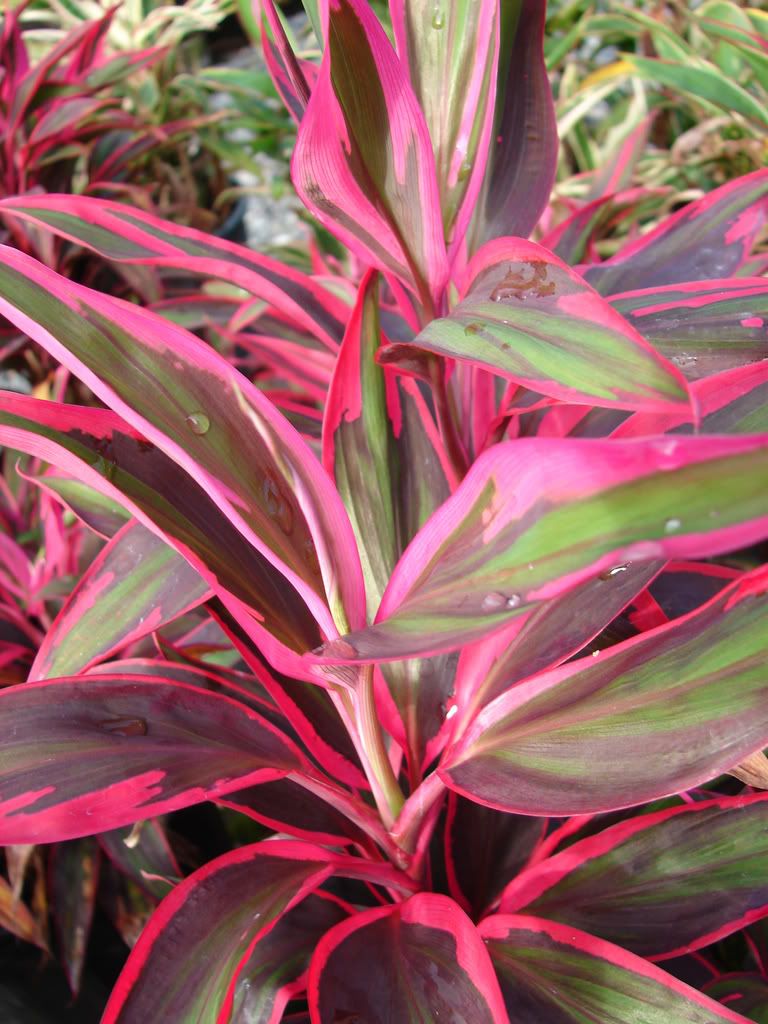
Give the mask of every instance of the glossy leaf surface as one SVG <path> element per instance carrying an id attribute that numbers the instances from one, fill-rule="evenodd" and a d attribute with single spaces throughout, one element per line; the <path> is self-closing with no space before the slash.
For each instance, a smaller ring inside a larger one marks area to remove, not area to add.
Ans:
<path id="1" fill-rule="evenodd" d="M 292 177 L 298 193 L 318 220 L 368 262 L 395 274 L 418 291 L 427 303 L 441 294 L 448 271 L 434 158 L 426 123 L 405 71 L 370 6 L 362 0 L 326 0 L 324 34 L 327 43 L 319 76 L 301 125 L 292 161 Z"/>
<path id="2" fill-rule="evenodd" d="M 640 958 L 602 940 L 565 926 L 533 917 L 498 915 L 484 920 L 479 929 L 488 947 L 512 1020 L 517 1024 L 603 1024 L 608 1021 L 614 1024 L 749 1024 L 747 1019 L 717 1003 Z"/>
<path id="3" fill-rule="evenodd" d="M 644 562 L 673 557 L 700 557 L 750 543 L 768 533 L 764 499 L 768 468 L 768 450 L 762 438 L 691 438 L 628 442 L 522 439 L 496 445 L 476 461 L 460 486 L 420 531 L 398 564 L 383 599 L 376 624 L 323 652 L 339 661 L 394 658 L 454 648 L 488 634 L 543 601 L 558 597 L 584 580 L 628 562 Z"/>
<path id="4" fill-rule="evenodd" d="M 729 182 L 662 221 L 655 229 L 621 249 L 617 255 L 599 265 L 585 269 L 585 278 L 604 295 L 700 280 L 724 278 L 734 273 L 750 254 L 753 245 L 768 218 L 768 170 L 761 170 Z"/>
<path id="5" fill-rule="evenodd" d="M 396 362 L 413 347 L 486 367 L 537 392 L 566 401 L 589 401 L 597 405 L 624 408 L 661 410 L 688 402 L 684 379 L 673 365 L 666 363 L 630 324 L 563 262 L 542 247 L 520 239 L 501 239 L 482 248 L 468 268 L 466 278 L 469 283 L 459 304 L 446 317 L 432 321 L 410 344 L 396 345 L 382 353 L 383 362 Z"/>
<path id="6" fill-rule="evenodd" d="M 556 816 L 609 810 L 637 804 L 685 790 L 726 771 L 756 749 L 768 744 L 768 686 L 763 669 L 768 643 L 765 627 L 766 579 L 758 574 L 751 583 L 738 581 L 692 614 L 600 653 L 524 681 L 486 707 L 452 750 L 447 751 L 439 772 L 447 784 L 470 797 L 507 811 Z"/>
<path id="7" fill-rule="evenodd" d="M 462 1020 L 480 1024 L 506 1024 L 507 1019 L 491 963 L 474 926 L 458 905 L 443 895 L 420 893 L 404 903 L 360 912 L 334 928 L 321 939 L 310 966 L 308 993 L 313 1024 L 330 1024 L 350 1015 L 371 1024 L 388 1024 L 392 1021 L 417 1024 L 427 1020 Z"/>
<path id="8" fill-rule="evenodd" d="M 150 1019 L 161 1019 L 168 1024 L 216 1024 L 230 1015 L 235 975 L 258 941 L 282 915 L 333 872 L 333 856 L 319 847 L 288 841 L 274 841 L 243 847 L 208 863 L 176 887 L 163 902 L 138 941 L 114 989 L 103 1018 L 103 1024 L 143 1024 Z"/>
<path id="9" fill-rule="evenodd" d="M 202 602 L 209 592 L 208 586 L 191 565 L 163 541 L 136 521 L 131 521 L 107 544 L 70 594 L 65 605 L 46 635 L 30 672 L 31 680 L 78 674 L 94 662 L 159 628 Z"/>
<path id="10" fill-rule="evenodd" d="M 0 752 L 0 838 L 3 843 L 52 842 L 110 829 L 299 770 L 306 762 L 296 747 L 270 723 L 234 700 L 177 683 L 101 675 L 28 684 L 0 690 L 0 723 L 7 738 Z M 56 775 L 50 771 L 51 757 L 56 755 Z"/>
<path id="11" fill-rule="evenodd" d="M 700 948 L 768 914 L 768 886 L 764 869 L 768 852 L 768 798 L 762 797 L 725 798 L 636 817 L 579 842 L 519 876 L 505 892 L 500 906 L 504 913 L 521 912 L 561 922 L 610 941 L 641 956 L 660 960 Z"/>

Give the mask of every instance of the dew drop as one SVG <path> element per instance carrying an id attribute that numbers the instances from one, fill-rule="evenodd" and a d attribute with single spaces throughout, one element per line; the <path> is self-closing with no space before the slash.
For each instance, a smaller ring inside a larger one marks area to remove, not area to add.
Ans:
<path id="1" fill-rule="evenodd" d="M 458 712 L 458 705 L 454 703 L 450 706 L 448 708 L 445 714 L 445 720 L 449 720 L 455 716 Z"/>
<path id="2" fill-rule="evenodd" d="M 194 434 L 200 436 L 204 435 L 210 430 L 210 419 L 205 413 L 197 411 L 190 414 L 185 418 L 185 423 Z"/>
<path id="3" fill-rule="evenodd" d="M 470 161 L 464 161 L 460 166 L 457 177 L 460 182 L 467 180 L 471 173 L 473 165 Z"/>
<path id="4" fill-rule="evenodd" d="M 100 728 L 109 733 L 125 737 L 143 736 L 147 735 L 148 729 L 146 721 L 140 718 L 115 718 L 117 719 L 105 720 L 98 723 Z"/>
<path id="5" fill-rule="evenodd" d="M 678 518 L 671 518 L 665 521 L 664 527 L 667 534 L 675 533 L 680 529 L 682 525 L 682 521 Z"/>
<path id="6" fill-rule="evenodd" d="M 487 595 L 482 599 L 481 608 L 485 611 L 492 611 L 504 608 L 507 604 L 507 598 L 503 594 L 494 592 Z"/>
<path id="7" fill-rule="evenodd" d="M 439 30 L 443 29 L 445 22 L 445 16 L 441 8 L 435 7 L 432 15 L 431 24 L 434 29 Z"/>
<path id="8" fill-rule="evenodd" d="M 599 649 L 594 651 L 593 651 L 591 657 L 596 658 L 600 655 L 601 651 Z"/>
<path id="9" fill-rule="evenodd" d="M 521 595 L 517 594 L 511 594 L 506 600 L 506 607 L 509 609 L 513 609 L 518 607 L 522 604 L 522 599 Z"/>
<path id="10" fill-rule="evenodd" d="M 475 322 L 471 322 L 465 326 L 464 330 L 464 334 L 468 336 L 471 335 L 476 335 L 480 333 L 483 329 L 483 324 Z"/>
<path id="11" fill-rule="evenodd" d="M 672 362 L 680 369 L 689 369 L 693 367 L 697 364 L 697 356 L 689 353 L 682 353 L 672 356 Z"/>
<path id="12" fill-rule="evenodd" d="M 600 580 L 607 580 L 624 572 L 628 571 L 629 563 L 615 566 L 604 572 L 599 575 Z"/>

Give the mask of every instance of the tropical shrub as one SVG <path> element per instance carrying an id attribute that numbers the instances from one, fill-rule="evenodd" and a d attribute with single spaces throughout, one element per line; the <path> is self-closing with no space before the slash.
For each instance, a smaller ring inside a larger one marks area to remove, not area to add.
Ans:
<path id="1" fill-rule="evenodd" d="M 767 281 L 749 273 L 768 212 L 768 172 L 757 171 L 686 207 L 603 263 L 589 264 L 594 209 L 582 208 L 537 243 L 527 240 L 550 196 L 558 140 L 541 51 L 544 3 L 390 3 L 396 50 L 365 0 L 320 4 L 324 57 L 317 73 L 293 55 L 268 3 L 276 83 L 299 123 L 292 178 L 307 207 L 350 251 L 343 276 L 316 253 L 313 276 L 238 246 L 102 199 L 29 195 L 0 201 L 2 212 L 120 263 L 222 280 L 250 294 L 221 330 L 256 356 L 251 380 L 179 322 L 66 279 L 27 254 L 5 247 L 0 258 L 0 312 L 84 382 L 107 408 L 1 395 L 0 442 L 38 457 L 122 507 L 131 518 L 115 532 L 81 518 L 109 539 L 49 629 L 28 681 L 0 692 L 0 839 L 7 844 L 56 843 L 107 832 L 208 799 L 269 826 L 275 837 L 235 848 L 174 885 L 137 941 L 105 1012 L 104 1022 L 340 1021 L 743 1022 L 727 984 L 720 1003 L 686 982 L 703 949 L 768 915 L 768 797 L 734 781 L 762 782 L 768 733 L 765 667 L 768 575 L 759 544 L 768 536 Z M 125 645 L 202 606 L 241 659 L 227 666 L 185 656 L 122 657 Z"/>

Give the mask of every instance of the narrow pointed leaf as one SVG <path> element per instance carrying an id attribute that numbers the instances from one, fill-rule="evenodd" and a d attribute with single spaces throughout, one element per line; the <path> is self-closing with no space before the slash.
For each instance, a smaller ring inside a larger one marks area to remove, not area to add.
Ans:
<path id="1" fill-rule="evenodd" d="M 73 994 L 77 995 L 84 965 L 95 904 L 99 872 L 99 850 L 95 839 L 88 837 L 56 845 L 52 848 L 49 863 L 49 900 L 60 952 L 68 983 Z"/>
<path id="2" fill-rule="evenodd" d="M 159 449 L 142 438 L 118 416 L 105 410 L 66 406 L 2 392 L 0 396 L 0 439 L 3 443 L 39 457 L 89 484 L 124 508 L 188 559 L 223 600 L 231 601 L 242 627 L 255 637 L 268 656 L 301 676 L 301 662 L 296 653 L 316 645 L 320 636 L 317 624 L 297 592 L 235 528 L 204 488 Z"/>
<path id="3" fill-rule="evenodd" d="M 498 915 L 484 919 L 479 927 L 493 962 L 512 1019 L 518 1024 L 580 1024 L 587 1022 L 625 1024 L 751 1024 L 747 1019 L 712 1000 L 646 961 L 614 945 L 566 926 L 534 917 L 509 915 Z"/>
<path id="4" fill-rule="evenodd" d="M 704 991 L 711 998 L 716 999 L 727 1005 L 731 1010 L 746 1015 L 753 1024 L 768 1024 L 768 981 L 760 974 L 735 974 L 721 976 L 706 985 Z"/>
<path id="5" fill-rule="evenodd" d="M 61 611 L 48 631 L 30 672 L 30 680 L 79 674 L 96 660 L 103 660 L 120 648 L 150 633 L 200 604 L 209 592 L 208 586 L 190 564 L 163 541 L 136 521 L 131 521 L 105 546 L 70 595 Z"/>
<path id="6" fill-rule="evenodd" d="M 611 295 L 628 291 L 709 279 L 721 279 L 732 275 L 747 258 L 768 217 L 768 170 L 759 170 L 724 185 L 667 218 L 655 229 L 621 249 L 619 253 L 604 263 L 585 270 L 585 278 L 603 295 Z"/>
<path id="7" fill-rule="evenodd" d="M 696 379 L 768 358 L 768 282 L 761 278 L 698 281 L 645 289 L 611 296 L 610 302 L 625 318 L 690 380 Z"/>
<path id="8" fill-rule="evenodd" d="M 236 975 L 262 936 L 266 938 L 277 921 L 333 872 L 333 855 L 316 846 L 292 841 L 272 841 L 244 847 L 215 859 L 183 881 L 165 898 L 140 937 L 112 993 L 103 1018 L 103 1024 L 143 1024 L 150 1020 L 161 1020 L 168 1024 L 215 1024 L 229 1018 Z"/>
<path id="9" fill-rule="evenodd" d="M 306 971 L 315 948 L 325 933 L 349 916 L 342 905 L 322 892 L 311 894 L 285 914 L 265 937 L 259 941 L 239 974 L 234 996 L 232 1020 L 236 1024 L 279 1024 L 287 1002 L 303 991 Z"/>
<path id="10" fill-rule="evenodd" d="M 493 904 L 508 881 L 514 878 L 527 862 L 543 835 L 545 824 L 543 820 L 528 816 L 504 814 L 451 793 L 449 799 L 445 835 L 445 856 L 449 885 L 454 898 L 477 919 Z"/>
<path id="11" fill-rule="evenodd" d="M 68 509 L 95 532 L 105 538 L 111 537 L 119 531 L 130 518 L 128 514 L 121 506 L 93 488 L 73 478 L 61 477 L 47 474 L 36 481 L 41 488 L 56 496 Z"/>
<path id="12" fill-rule="evenodd" d="M 405 71 L 372 9 L 362 0 L 326 0 L 323 36 L 327 41 L 319 77 L 300 127 L 292 162 L 292 177 L 300 197 L 321 222 L 369 263 L 394 273 L 429 302 L 438 298 L 446 281 L 448 272 L 434 159 L 426 123 Z"/>
<path id="13" fill-rule="evenodd" d="M 395 362 L 413 347 L 484 366 L 535 391 L 565 401 L 586 401 L 606 407 L 661 410 L 689 401 L 683 377 L 675 367 L 663 360 L 643 337 L 556 256 L 534 243 L 518 239 L 501 239 L 481 249 L 468 268 L 466 278 L 469 283 L 459 304 L 446 317 L 432 321 L 411 343 L 393 346 L 381 353 L 384 361 Z"/>
<path id="14" fill-rule="evenodd" d="M 0 690 L 0 722 L 6 739 L 0 752 L 0 839 L 1 843 L 50 842 L 101 832 L 208 799 L 259 781 L 270 781 L 302 767 L 306 762 L 298 749 L 269 722 L 236 701 L 192 687 L 158 680 L 102 675 L 27 684 Z M 51 758 L 55 756 L 56 772 L 51 773 Z"/>
<path id="15" fill-rule="evenodd" d="M 551 90 L 543 55 L 543 36 L 546 12 L 546 0 L 500 0 L 500 46 L 495 110 L 490 153 L 473 230 L 475 246 L 499 237 L 511 235 L 527 237 L 537 222 L 548 201 L 555 176 L 558 146 L 557 129 Z"/>
<path id="16" fill-rule="evenodd" d="M 446 751 L 439 771 L 446 784 L 471 798 L 506 811 L 553 816 L 590 813 L 630 806 L 683 791 L 723 773 L 758 748 L 768 745 L 768 683 L 763 669 L 768 648 L 765 626 L 768 580 L 763 573 L 750 582 L 738 581 L 695 612 L 612 648 L 524 681 L 486 707 L 452 749 Z"/>
<path id="17" fill-rule="evenodd" d="M 167 894 L 169 885 L 165 879 L 174 879 L 180 877 L 182 873 L 171 848 L 164 830 L 158 821 L 150 819 L 143 822 L 137 834 L 133 829 L 126 828 L 100 833 L 97 838 L 100 846 L 111 862 L 134 883 L 144 889 L 147 894 L 159 899 Z"/>
<path id="18" fill-rule="evenodd" d="M 474 208 L 485 170 L 495 107 L 496 75 L 499 25 L 496 0 L 462 0 L 442 6 L 431 0 L 393 0 L 390 7 L 394 32 L 401 60 L 408 65 L 412 84 L 426 121 L 434 152 L 446 241 L 461 242 Z"/>
<path id="19" fill-rule="evenodd" d="M 458 1020 L 481 1024 L 507 1024 L 508 1020 L 491 963 L 473 924 L 456 903 L 442 895 L 422 893 L 400 904 L 360 912 L 329 931 L 319 943 L 310 966 L 308 996 L 313 1024 L 333 1024 L 346 1016 L 373 1024 L 390 1024 L 393 1020 L 407 1024 L 433 1020 Z"/>
<path id="20" fill-rule="evenodd" d="M 324 463 L 333 476 L 352 523 L 361 556 L 369 613 L 374 614 L 400 555 L 419 528 L 449 494 L 439 437 L 413 381 L 396 379 L 394 372 L 379 365 L 375 359 L 381 343 L 377 275 L 371 272 L 364 278 L 341 348 L 327 399 L 323 428 Z M 438 734 L 443 718 L 441 707 L 452 690 L 453 666 L 439 658 L 435 663 L 414 661 L 389 666 L 383 671 L 400 719 L 387 722 L 388 730 L 401 743 L 413 765 L 421 765 L 428 743 Z"/>
<path id="21" fill-rule="evenodd" d="M 494 446 L 477 460 L 458 489 L 416 536 L 395 569 L 374 625 L 333 646 L 333 661 L 383 660 L 451 649 L 496 631 L 516 615 L 527 613 L 543 601 L 555 598 L 588 578 L 626 563 L 712 555 L 757 541 L 768 532 L 765 504 L 768 452 L 765 438 L 667 438 L 621 442 L 522 438 Z"/>
<path id="22" fill-rule="evenodd" d="M 269 303 L 333 348 L 341 337 L 346 317 L 345 304 L 319 283 L 287 265 L 211 234 L 168 222 L 130 206 L 108 200 L 79 196 L 50 194 L 43 196 L 8 197 L 0 201 L 0 211 L 36 224 L 94 251 L 105 258 L 121 262 L 165 268 L 217 278 L 238 286 Z"/>
<path id="23" fill-rule="evenodd" d="M 85 382 L 96 394 L 200 483 L 236 528 L 297 588 L 329 632 L 335 631 L 325 600 L 341 620 L 364 619 L 362 582 L 352 530 L 337 494 L 306 444 L 261 392 L 199 338 L 149 312 L 75 285 L 13 249 L 5 248 L 0 255 L 0 310 Z M 234 456 L 246 446 L 249 459 Z"/>
<path id="24" fill-rule="evenodd" d="M 505 913 L 525 912 L 589 932 L 647 958 L 666 959 L 706 946 L 768 914 L 768 883 L 764 868 L 768 854 L 768 796 L 719 799 L 636 817 L 581 841 L 523 873 L 505 891 L 500 908 Z"/>
<path id="25" fill-rule="evenodd" d="M 0 927 L 22 940 L 33 944 L 44 950 L 48 948 L 41 924 L 35 917 L 29 908 L 14 891 L 4 877 L 0 877 Z M 5 855 L 9 860 L 9 851 L 5 850 Z"/>

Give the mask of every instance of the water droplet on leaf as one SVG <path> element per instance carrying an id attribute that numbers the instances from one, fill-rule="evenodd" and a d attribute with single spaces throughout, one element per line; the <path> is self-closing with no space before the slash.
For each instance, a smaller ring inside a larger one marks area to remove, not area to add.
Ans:
<path id="1" fill-rule="evenodd" d="M 433 12 L 431 22 L 432 27 L 437 30 L 441 30 L 445 24 L 445 16 L 443 12 L 440 8 L 436 7 Z"/>
<path id="2" fill-rule="evenodd" d="M 470 176 L 473 166 L 471 162 L 467 160 L 463 162 L 460 166 L 457 177 L 460 182 L 464 181 Z"/>
<path id="3" fill-rule="evenodd" d="M 484 597 L 481 604 L 481 608 L 485 611 L 492 611 L 504 608 L 507 604 L 507 598 L 502 593 L 490 593 Z"/>
<path id="4" fill-rule="evenodd" d="M 522 604 L 522 599 L 521 595 L 517 594 L 512 594 L 507 598 L 506 603 L 506 607 L 509 609 L 513 609 L 518 607 Z"/>
<path id="5" fill-rule="evenodd" d="M 599 578 L 602 580 L 607 580 L 624 572 L 628 571 L 629 563 L 615 566 L 600 574 Z"/>
<path id="6" fill-rule="evenodd" d="M 99 723 L 100 728 L 109 733 L 125 737 L 143 736 L 147 735 L 148 729 L 146 721 L 140 718 L 115 718 L 117 719 L 105 720 Z"/>
<path id="7" fill-rule="evenodd" d="M 205 413 L 199 412 L 194 412 L 186 416 L 185 423 L 194 434 L 200 436 L 204 435 L 210 430 L 210 419 Z"/>
<path id="8" fill-rule="evenodd" d="M 291 533 L 293 525 L 293 512 L 291 507 L 284 497 L 277 481 L 267 474 L 263 483 L 263 491 L 265 510 L 270 517 L 276 520 L 282 531 L 287 535 Z"/>
<path id="9" fill-rule="evenodd" d="M 482 331 L 483 327 L 482 323 L 473 322 L 466 325 L 464 329 L 464 335 L 477 335 Z"/>
<path id="10" fill-rule="evenodd" d="M 682 521 L 678 518 L 670 518 L 665 522 L 664 527 L 667 534 L 675 533 L 680 529 L 682 525 Z"/>

